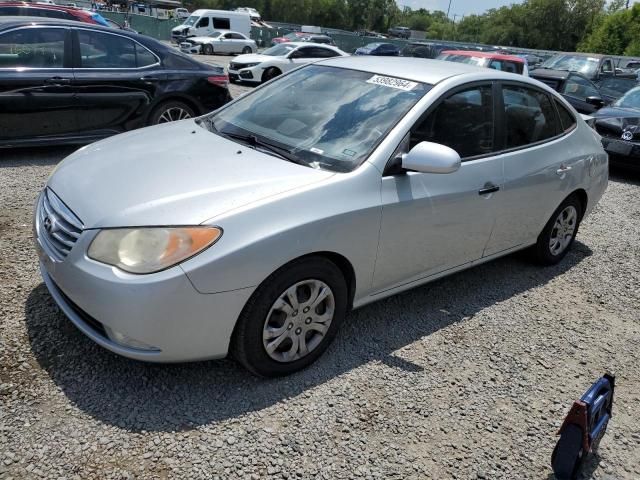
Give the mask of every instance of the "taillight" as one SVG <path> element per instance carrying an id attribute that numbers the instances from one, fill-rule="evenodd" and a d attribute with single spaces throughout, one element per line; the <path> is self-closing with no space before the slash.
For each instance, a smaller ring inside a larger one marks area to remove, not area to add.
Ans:
<path id="1" fill-rule="evenodd" d="M 227 75 L 225 74 L 226 75 L 221 75 L 211 76 L 207 77 L 207 81 L 212 84 L 218 86 L 226 88 L 227 87 L 229 83 L 229 79 Z"/>

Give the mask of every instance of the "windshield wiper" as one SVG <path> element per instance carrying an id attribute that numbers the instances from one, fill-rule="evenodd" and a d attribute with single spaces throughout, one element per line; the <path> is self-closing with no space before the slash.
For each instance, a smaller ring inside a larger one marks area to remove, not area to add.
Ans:
<path id="1" fill-rule="evenodd" d="M 272 154 L 290 162 L 306 166 L 309 165 L 291 153 L 291 151 L 285 148 L 277 146 L 265 141 L 253 134 L 246 135 L 242 134 L 217 131 L 220 135 L 232 138 L 243 142 L 252 147 L 260 147 L 266 150 Z"/>

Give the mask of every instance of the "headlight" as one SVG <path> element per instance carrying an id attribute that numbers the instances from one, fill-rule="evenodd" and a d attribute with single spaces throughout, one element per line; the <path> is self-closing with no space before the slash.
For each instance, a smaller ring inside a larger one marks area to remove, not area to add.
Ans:
<path id="1" fill-rule="evenodd" d="M 256 66 L 260 64 L 258 63 L 248 63 L 250 64 L 246 64 L 241 67 L 242 69 L 247 68 L 255 67 Z"/>
<path id="2" fill-rule="evenodd" d="M 157 272 L 173 266 L 195 255 L 215 243 L 222 236 L 222 230 L 215 227 L 170 227 L 162 228 L 155 227 L 151 228 L 130 228 L 102 230 L 93 240 L 88 250 L 88 256 L 94 260 L 117 267 L 128 272 L 138 274 L 145 274 Z"/>

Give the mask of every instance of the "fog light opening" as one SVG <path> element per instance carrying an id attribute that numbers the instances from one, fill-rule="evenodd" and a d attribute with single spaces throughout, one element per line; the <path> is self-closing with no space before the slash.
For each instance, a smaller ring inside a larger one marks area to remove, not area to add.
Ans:
<path id="1" fill-rule="evenodd" d="M 109 339 L 118 344 L 125 347 L 145 351 L 161 351 L 158 347 L 152 346 L 138 340 L 132 338 L 109 327 L 105 325 L 104 327 Z"/>

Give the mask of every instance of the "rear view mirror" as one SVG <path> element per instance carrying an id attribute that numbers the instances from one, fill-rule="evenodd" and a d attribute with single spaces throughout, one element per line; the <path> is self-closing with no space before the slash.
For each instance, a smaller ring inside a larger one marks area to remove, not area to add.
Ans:
<path id="1" fill-rule="evenodd" d="M 460 168 L 461 162 L 459 154 L 454 150 L 444 145 L 428 142 L 421 142 L 414 147 L 406 154 L 402 158 L 402 167 L 406 170 L 415 171 L 423 173 L 446 174 L 455 172 Z"/>
<path id="2" fill-rule="evenodd" d="M 586 102 L 591 105 L 595 106 L 598 108 L 603 108 L 605 104 L 604 100 L 600 97 L 596 96 L 590 96 L 586 98 Z"/>

